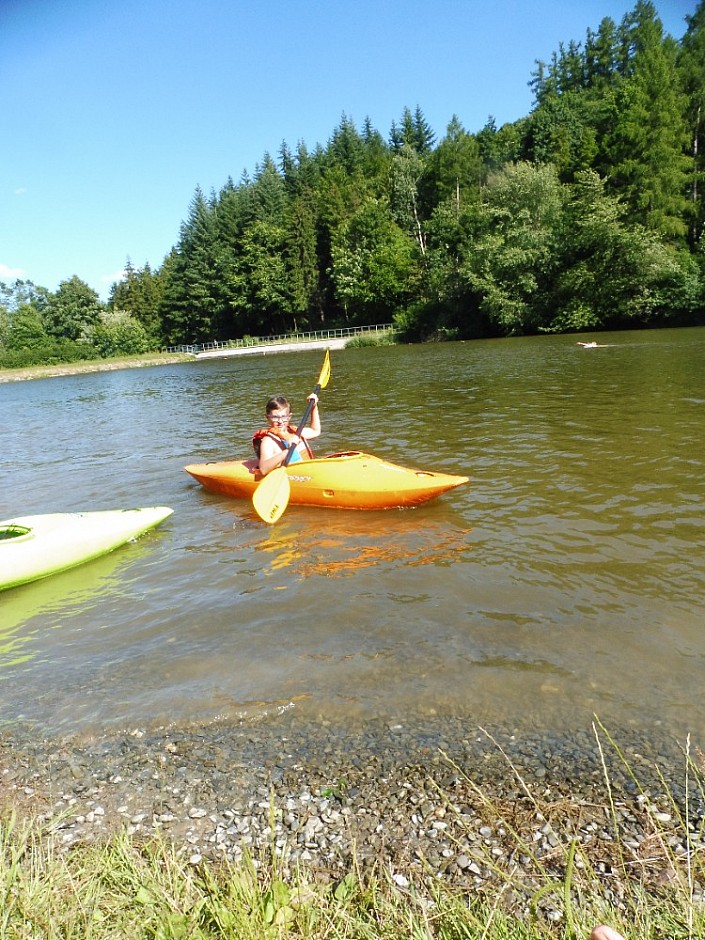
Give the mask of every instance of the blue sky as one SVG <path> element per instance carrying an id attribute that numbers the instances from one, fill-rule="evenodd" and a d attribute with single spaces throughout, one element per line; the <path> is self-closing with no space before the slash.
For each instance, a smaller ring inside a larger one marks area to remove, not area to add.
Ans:
<path id="1" fill-rule="evenodd" d="M 0 280 L 21 278 L 55 291 L 61 281 L 77 275 L 105 298 L 129 257 L 134 267 L 158 267 L 175 243 L 197 184 L 207 193 L 254 170 L 266 151 L 277 157 L 281 143 L 325 144 L 344 113 L 361 128 L 367 116 L 385 138 L 405 107 L 419 106 L 439 139 L 455 113 L 468 131 L 479 131 L 491 114 L 499 125 L 525 116 L 533 105 L 528 84 L 537 59 L 548 61 L 561 42 L 580 41 L 608 15 L 618 23 L 636 4 L 612 0 L 245 0 L 2 0 L 0 7 Z M 679 40 L 687 28 L 683 17 L 696 11 L 696 0 L 654 0 L 665 30 Z"/>

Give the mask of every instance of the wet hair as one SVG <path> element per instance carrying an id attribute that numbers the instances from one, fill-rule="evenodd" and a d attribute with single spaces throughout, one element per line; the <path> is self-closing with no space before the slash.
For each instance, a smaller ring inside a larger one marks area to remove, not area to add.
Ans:
<path id="1" fill-rule="evenodd" d="M 271 398 L 267 401 L 266 408 L 266 414 L 268 415 L 272 412 L 279 409 L 286 408 L 290 411 L 291 407 L 289 401 L 283 396 L 278 395 Z"/>

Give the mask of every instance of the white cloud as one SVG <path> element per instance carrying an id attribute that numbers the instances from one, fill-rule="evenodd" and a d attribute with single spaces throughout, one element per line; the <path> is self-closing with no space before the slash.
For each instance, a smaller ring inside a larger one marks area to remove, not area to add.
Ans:
<path id="1" fill-rule="evenodd" d="M 126 272 L 124 269 L 109 275 L 104 275 L 101 277 L 101 281 L 107 284 L 111 284 L 117 281 L 121 281 L 125 278 Z"/>
<path id="2" fill-rule="evenodd" d="M 20 187 L 14 190 L 14 194 L 20 196 L 20 195 L 24 195 L 27 191 L 28 190 L 24 187 Z"/>
<path id="3" fill-rule="evenodd" d="M 12 279 L 21 278 L 25 273 L 23 269 L 19 268 L 13 268 L 0 262 L 0 279 Z"/>

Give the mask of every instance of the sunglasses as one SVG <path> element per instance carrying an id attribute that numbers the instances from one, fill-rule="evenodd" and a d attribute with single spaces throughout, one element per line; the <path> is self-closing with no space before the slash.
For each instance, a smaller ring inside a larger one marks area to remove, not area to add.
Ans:
<path id="1" fill-rule="evenodd" d="M 277 414 L 271 413 L 267 415 L 267 419 L 275 423 L 288 423 L 291 416 L 290 412 L 286 414 Z"/>

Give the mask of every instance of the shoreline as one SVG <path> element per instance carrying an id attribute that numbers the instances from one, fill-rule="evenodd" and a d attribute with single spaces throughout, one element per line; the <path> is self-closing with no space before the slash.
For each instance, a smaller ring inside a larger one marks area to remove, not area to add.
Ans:
<path id="1" fill-rule="evenodd" d="M 0 383 L 57 377 L 89 373 L 173 364 L 194 361 L 194 357 L 187 354 L 153 354 L 132 358 L 121 358 L 102 360 L 90 360 L 52 365 L 39 365 L 13 369 L 0 369 Z"/>
<path id="2" fill-rule="evenodd" d="M 345 337 L 322 340 L 303 341 L 263 344 L 239 347 L 222 347 L 217 349 L 207 350 L 193 355 L 196 361 L 208 359 L 221 359 L 242 356 L 276 354 L 285 352 L 321 350 L 343 350 L 352 337 Z"/>
<path id="3" fill-rule="evenodd" d="M 356 866 L 390 870 L 405 878 L 440 877 L 455 885 L 480 889 L 502 882 L 503 865 L 512 866 L 518 842 L 533 846 L 544 863 L 579 831 L 585 848 L 600 858 L 612 855 L 619 840 L 630 846 L 636 860 L 649 840 L 655 813 L 675 840 L 677 817 L 670 803 L 683 800 L 683 756 L 675 742 L 655 741 L 649 732 L 627 731 L 629 739 L 599 731 L 599 745 L 592 728 L 551 738 L 539 731 L 485 730 L 460 718 L 430 718 L 405 725 L 372 720 L 353 728 L 340 728 L 322 717 L 302 722 L 289 712 L 257 723 L 233 721 L 76 737 L 40 737 L 32 727 L 0 731 L 1 806 L 25 820 L 38 819 L 65 850 L 78 843 L 106 840 L 120 831 L 135 839 L 162 838 L 178 847 L 195 864 L 262 856 L 275 845 L 284 868 L 293 873 L 301 864 L 335 880 Z M 528 864 L 522 875 L 532 884 L 541 876 Z M 617 827 L 607 822 L 609 807 L 619 806 Z M 508 815 L 513 821 L 500 825 L 491 817 Z M 693 823 L 704 813 L 700 805 L 691 811 Z"/>
<path id="4" fill-rule="evenodd" d="M 232 348 L 225 347 L 196 354 L 181 353 L 147 354 L 143 356 L 108 359 L 87 360 L 53 365 L 38 365 L 12 369 L 0 368 L 0 384 L 19 381 L 67 376 L 88 373 L 175 364 L 217 359 L 224 359 L 242 356 L 276 354 L 290 352 L 332 349 L 337 350 L 344 348 L 349 338 L 302 342 L 283 343 Z"/>

